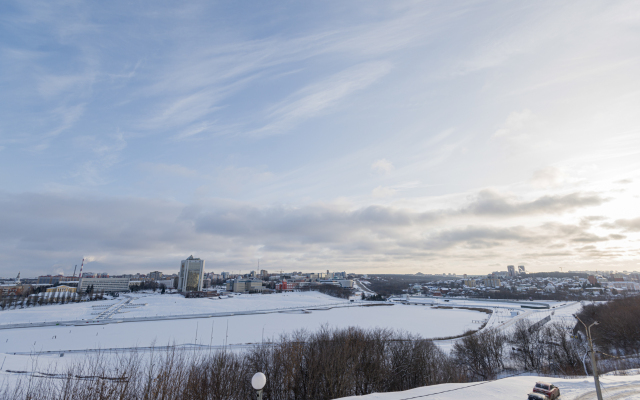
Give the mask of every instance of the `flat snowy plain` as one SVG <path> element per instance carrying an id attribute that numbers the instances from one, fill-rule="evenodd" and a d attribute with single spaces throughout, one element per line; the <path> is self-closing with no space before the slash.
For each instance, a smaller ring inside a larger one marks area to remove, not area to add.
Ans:
<path id="1" fill-rule="evenodd" d="M 99 348 L 121 348 L 139 346 L 178 344 L 209 344 L 218 345 L 231 344 L 256 343 L 301 329 L 313 331 L 325 324 L 331 327 L 359 326 L 365 328 L 377 327 L 399 329 L 429 337 L 460 334 L 467 328 L 479 327 L 471 321 L 486 319 L 486 315 L 474 311 L 462 310 L 442 310 L 427 308 L 412 308 L 396 305 L 372 307 L 351 307 L 326 310 L 315 310 L 308 313 L 292 312 L 209 318 L 200 318 L 157 321 L 114 323 L 103 325 L 75 326 L 59 326 L 0 330 L 0 352 L 60 351 Z"/>
<path id="2" fill-rule="evenodd" d="M 0 329 L 0 355 L 4 356 L 2 370 L 32 370 L 33 359 L 37 354 L 39 370 L 46 370 L 52 364 L 62 365 L 82 357 L 82 352 L 109 349 L 127 349 L 139 347 L 194 344 L 219 346 L 230 345 L 236 348 L 240 345 L 276 339 L 281 335 L 303 329 L 314 331 L 324 325 L 334 329 L 355 326 L 366 328 L 388 328 L 428 337 L 439 337 L 457 335 L 469 329 L 476 329 L 490 316 L 481 312 L 459 309 L 438 309 L 424 306 L 386 305 L 371 306 L 374 302 L 353 303 L 314 292 L 261 295 L 243 295 L 219 299 L 186 299 L 180 295 L 138 294 L 128 295 L 134 299 L 103 324 L 94 324 L 99 312 L 109 309 L 115 309 L 129 298 L 122 296 L 116 299 L 78 304 L 45 306 L 0 312 L 0 328 L 8 328 L 12 324 L 34 324 L 46 321 L 50 323 L 61 321 L 60 325 L 5 329 Z M 220 313 L 242 313 L 257 312 L 251 315 L 236 315 L 216 316 Z M 145 321 L 144 317 L 157 320 Z M 63 359 L 59 353 L 66 353 Z"/>
<path id="3" fill-rule="evenodd" d="M 186 299 L 180 295 L 162 294 L 132 294 L 109 300 L 76 304 L 46 306 L 0 312 L 0 374 L 12 381 L 17 376 L 6 371 L 45 371 L 81 360 L 97 350 L 115 349 L 120 352 L 135 348 L 172 345 L 229 346 L 236 349 L 255 343 L 269 340 L 299 330 L 315 331 L 322 326 L 337 328 L 356 326 L 364 328 L 386 328 L 403 331 L 429 338 L 459 335 L 467 330 L 478 329 L 486 320 L 487 326 L 507 330 L 512 328 L 518 319 L 527 318 L 535 321 L 550 315 L 553 320 L 568 320 L 580 308 L 580 304 L 548 302 L 552 308 L 548 310 L 526 310 L 518 304 L 470 300 L 454 300 L 411 298 L 412 305 L 401 304 L 370 306 L 373 302 L 350 302 L 314 292 L 264 295 L 241 295 L 219 299 Z M 489 308 L 495 312 L 490 316 L 481 312 L 463 309 L 439 308 L 453 306 Z M 4 329 L 14 324 L 36 324 L 46 322 L 60 325 Z M 99 313 L 110 310 L 114 312 L 101 324 L 96 324 Z M 448 351 L 454 340 L 441 340 L 436 343 Z"/>

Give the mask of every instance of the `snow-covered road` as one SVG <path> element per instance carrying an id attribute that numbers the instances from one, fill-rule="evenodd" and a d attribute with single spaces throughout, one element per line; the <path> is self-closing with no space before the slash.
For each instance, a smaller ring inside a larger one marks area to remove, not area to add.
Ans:
<path id="1" fill-rule="evenodd" d="M 587 400 L 596 399 L 593 379 L 589 377 L 579 377 L 575 379 L 563 379 L 535 376 L 517 376 L 493 381 L 457 384 L 457 383 L 428 386 L 400 392 L 378 393 L 362 396 L 345 397 L 339 400 L 405 400 L 418 398 L 428 400 L 468 400 L 472 399 L 523 400 L 527 398 L 527 394 L 531 392 L 536 381 L 546 381 L 559 387 L 562 395 L 559 400 Z M 607 382 L 603 384 L 603 395 L 606 400 L 636 400 L 640 398 L 640 375 L 631 375 L 629 376 L 605 376 Z"/>

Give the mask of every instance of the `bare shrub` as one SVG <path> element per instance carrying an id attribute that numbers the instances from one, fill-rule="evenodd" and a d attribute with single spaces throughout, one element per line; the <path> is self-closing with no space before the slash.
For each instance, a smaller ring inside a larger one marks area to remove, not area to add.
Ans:
<path id="1" fill-rule="evenodd" d="M 405 390 L 421 386 L 450 382 L 460 382 L 466 379 L 453 360 L 430 341 L 411 335 L 383 329 L 366 330 L 358 328 L 332 329 L 325 327 L 314 333 L 300 331 L 242 353 L 221 350 L 213 352 L 185 351 L 175 347 L 150 353 L 134 352 L 123 354 L 107 354 L 97 353 L 63 371 L 45 371 L 35 375 L 25 375 L 18 384 L 6 385 L 0 393 L 1 398 L 24 399 L 188 399 L 247 399 L 254 395 L 249 381 L 253 373 L 260 370 L 267 375 L 267 384 L 264 390 L 265 400 L 329 399 L 380 392 Z"/>
<path id="2" fill-rule="evenodd" d="M 494 379 L 500 371 L 504 368 L 503 355 L 506 338 L 503 334 L 495 330 L 486 330 L 476 334 L 465 336 L 454 344 L 453 355 L 459 365 L 467 374 L 470 380 L 481 380 Z"/>

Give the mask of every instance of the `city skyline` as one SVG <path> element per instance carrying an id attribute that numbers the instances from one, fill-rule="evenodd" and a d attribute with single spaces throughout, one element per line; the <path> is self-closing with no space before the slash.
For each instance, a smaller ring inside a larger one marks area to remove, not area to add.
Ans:
<path id="1" fill-rule="evenodd" d="M 338 271 L 365 273 L 484 274 L 524 264 L 528 272 L 570 270 L 639 270 L 640 258 L 640 156 L 640 61 L 635 55 L 640 47 L 640 12 L 635 1 L 589 1 L 562 2 L 414 2 L 231 3 L 149 4 L 140 7 L 117 1 L 104 4 L 10 1 L 0 5 L 0 273 L 2 277 L 70 274 L 84 257 L 86 270 L 119 274 L 137 271 L 173 271 L 190 253 L 206 260 L 208 271 L 252 270 L 258 262 L 265 270 Z"/>

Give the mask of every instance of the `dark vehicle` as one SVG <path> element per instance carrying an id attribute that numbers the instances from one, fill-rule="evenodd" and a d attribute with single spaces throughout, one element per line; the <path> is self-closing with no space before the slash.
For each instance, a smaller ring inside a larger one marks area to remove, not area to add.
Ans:
<path id="1" fill-rule="evenodd" d="M 527 397 L 527 400 L 549 400 L 549 398 L 543 394 L 541 393 L 529 393 L 529 397 Z"/>
<path id="2" fill-rule="evenodd" d="M 557 399 L 560 395 L 560 391 L 559 388 L 551 384 L 544 382 L 536 382 L 532 392 L 542 394 L 546 396 L 551 400 Z"/>
<path id="3" fill-rule="evenodd" d="M 539 393 L 529 393 L 527 400 L 549 400 L 549 397 L 543 394 Z"/>

